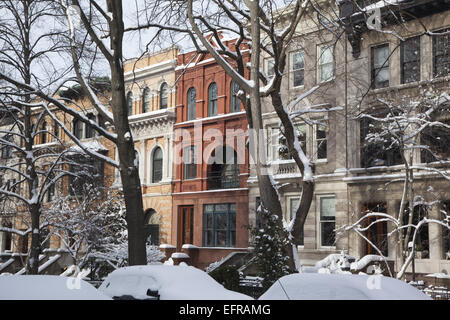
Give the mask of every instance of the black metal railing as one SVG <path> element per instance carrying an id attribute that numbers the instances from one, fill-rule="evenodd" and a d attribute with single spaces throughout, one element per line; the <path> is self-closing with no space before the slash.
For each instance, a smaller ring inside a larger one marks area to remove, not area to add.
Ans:
<path id="1" fill-rule="evenodd" d="M 207 180 L 208 190 L 224 189 L 237 188 L 240 186 L 239 175 L 239 169 L 230 169 L 232 170 L 213 171 L 208 174 Z"/>

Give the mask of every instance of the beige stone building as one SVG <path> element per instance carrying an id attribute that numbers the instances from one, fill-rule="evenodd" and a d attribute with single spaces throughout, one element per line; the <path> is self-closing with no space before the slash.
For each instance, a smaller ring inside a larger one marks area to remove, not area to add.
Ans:
<path id="1" fill-rule="evenodd" d="M 174 47 L 156 53 L 148 54 L 138 60 L 134 59 L 126 61 L 124 65 L 124 71 L 129 111 L 129 121 L 138 156 L 140 177 L 143 191 L 144 211 L 151 242 L 155 244 L 164 243 L 170 243 L 171 237 L 172 193 L 173 159 L 173 124 L 175 120 L 175 100 L 176 96 L 175 77 L 178 49 Z M 116 171 L 116 182 L 118 182 L 118 172 Z"/>
<path id="2" fill-rule="evenodd" d="M 380 31 L 369 31 L 364 26 L 366 16 L 359 21 L 352 20 L 353 25 L 362 25 L 357 35 L 349 27 L 345 36 L 338 37 L 320 25 L 315 14 L 311 11 L 298 27 L 298 31 L 288 50 L 288 60 L 285 71 L 289 71 L 282 84 L 284 101 L 286 105 L 318 84 L 319 89 L 290 111 L 294 113 L 308 108 L 317 110 L 294 119 L 299 136 L 308 157 L 314 162 L 315 194 L 304 228 L 303 245 L 299 247 L 299 256 L 303 265 L 311 266 L 331 253 L 345 252 L 357 258 L 370 254 L 377 254 L 364 239 L 351 232 L 336 235 L 335 229 L 355 222 L 368 210 L 386 212 L 395 217 L 398 213 L 403 184 L 394 180 L 404 176 L 404 166 L 394 162 L 396 152 L 368 149 L 364 145 L 364 131 L 355 116 L 361 108 L 369 109 L 377 98 L 389 98 L 399 102 L 406 96 L 419 95 L 421 86 L 431 83 L 438 90 L 449 90 L 449 36 L 431 36 L 424 34 L 423 24 L 433 33 L 450 27 L 450 10 L 431 5 L 432 1 L 420 1 L 394 8 L 421 18 L 408 20 L 402 25 L 394 25 L 388 20 L 383 20 L 387 25 Z M 268 156 L 271 162 L 273 176 L 278 185 L 285 214 L 285 221 L 289 222 L 301 193 L 300 173 L 294 161 L 287 155 L 279 129 L 280 122 L 269 101 L 266 102 L 263 117 L 267 134 Z M 449 250 L 450 238 L 445 228 L 431 223 L 420 241 L 430 249 L 415 259 L 415 272 L 421 274 L 450 271 Z M 428 217 L 439 218 L 439 210 L 450 200 L 450 182 L 423 170 L 417 170 L 416 194 L 427 194 L 426 190 L 431 186 L 439 196 L 440 205 L 433 206 L 428 213 Z M 393 224 L 379 224 L 374 228 L 370 228 L 363 234 L 382 248 L 384 255 L 395 261 L 397 257 L 395 240 L 387 235 Z M 250 221 L 256 223 L 255 210 L 260 197 L 254 167 L 249 180 L 249 207 Z M 334 2 L 324 1 L 322 9 L 342 15 L 356 13 L 354 7 L 334 7 Z M 409 48 L 411 42 L 401 42 L 400 38 L 384 32 L 394 30 L 404 39 L 418 36 L 419 50 Z M 414 68 L 410 61 L 400 55 L 407 50 L 415 52 L 421 57 L 413 61 L 419 66 Z M 374 76 L 374 69 L 378 67 L 376 56 L 388 57 L 380 76 Z M 444 160 L 450 159 L 448 140 L 444 140 L 447 146 L 440 150 Z M 271 60 L 262 58 L 266 73 L 271 73 Z M 380 9 L 383 19 L 393 7 Z M 420 149 L 413 157 L 420 164 Z M 378 81 L 383 88 L 372 88 L 373 83 Z M 435 43 L 443 43 L 440 52 Z M 397 260 L 395 271 L 400 267 Z"/>

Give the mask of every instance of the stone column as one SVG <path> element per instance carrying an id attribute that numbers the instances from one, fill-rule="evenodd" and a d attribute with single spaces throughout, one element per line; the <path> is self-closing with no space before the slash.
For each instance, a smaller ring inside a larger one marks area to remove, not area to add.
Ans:
<path id="1" fill-rule="evenodd" d="M 169 156 L 169 138 L 166 134 L 164 137 L 164 149 L 163 154 L 164 159 L 163 172 L 163 180 L 168 180 L 169 174 L 169 165 L 170 161 Z"/>
<path id="2" fill-rule="evenodd" d="M 141 140 L 139 144 L 139 174 L 141 181 L 142 184 L 146 185 L 147 183 L 147 181 L 145 173 L 146 161 L 145 163 L 146 155 L 146 142 L 145 140 Z"/>
<path id="3" fill-rule="evenodd" d="M 358 257 L 362 257 L 362 241 L 365 241 L 354 231 L 350 231 L 349 237 L 348 254 L 352 256 Z M 351 224 L 355 223 L 361 216 L 361 201 L 355 199 L 349 206 L 349 213 L 350 215 L 348 223 Z"/>
<path id="4" fill-rule="evenodd" d="M 169 137 L 168 158 L 168 177 L 171 181 L 173 178 L 173 165 L 174 167 L 173 160 L 173 155 L 174 147 L 173 143 L 174 135 L 173 133 L 170 133 Z"/>

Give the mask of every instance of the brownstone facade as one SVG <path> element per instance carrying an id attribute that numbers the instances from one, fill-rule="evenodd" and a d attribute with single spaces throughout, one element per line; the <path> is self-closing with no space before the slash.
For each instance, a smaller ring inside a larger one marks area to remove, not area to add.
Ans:
<path id="1" fill-rule="evenodd" d="M 247 130 L 247 122 L 243 106 L 237 102 L 231 79 L 224 70 L 207 55 L 199 55 L 195 52 L 178 55 L 176 122 L 174 126 L 175 137 L 174 156 L 174 183 L 172 225 L 172 243 L 178 251 L 190 252 L 191 258 L 197 267 L 205 267 L 212 262 L 217 261 L 234 251 L 248 249 L 248 194 L 247 181 L 249 173 L 249 156 L 245 145 Z M 187 158 L 195 160 L 193 164 L 186 164 Z M 219 158 L 227 160 L 224 164 L 219 164 Z M 194 252 L 187 244 L 195 246 Z M 224 157 L 219 153 L 223 151 Z M 195 151 L 190 150 L 194 147 Z"/>

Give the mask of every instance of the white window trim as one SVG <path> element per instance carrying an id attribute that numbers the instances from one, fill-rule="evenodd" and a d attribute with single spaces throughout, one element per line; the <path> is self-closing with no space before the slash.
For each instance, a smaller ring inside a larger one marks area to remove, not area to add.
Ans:
<path id="1" fill-rule="evenodd" d="M 305 55 L 304 51 L 298 50 L 297 51 L 293 51 L 289 53 L 289 83 L 291 88 L 296 89 L 300 88 L 304 88 L 305 72 Z M 303 56 L 304 61 L 304 65 L 303 69 L 298 69 L 294 70 L 293 67 L 293 55 L 297 53 L 301 53 Z M 299 70 L 303 70 L 304 74 L 303 85 L 295 86 L 294 85 L 294 72 Z"/>
<path id="2" fill-rule="evenodd" d="M 337 246 L 323 246 L 321 245 L 322 241 L 321 226 L 321 198 L 326 198 L 333 197 L 335 200 L 335 224 L 336 222 L 336 195 L 334 194 L 321 194 L 316 196 L 316 214 L 317 220 L 316 218 L 317 242 L 317 247 L 318 249 L 329 250 L 335 250 Z"/>
<path id="3" fill-rule="evenodd" d="M 336 75 L 335 68 L 335 67 L 334 46 L 330 43 L 326 43 L 317 46 L 317 54 L 316 63 L 317 69 L 316 67 L 317 79 L 317 83 L 325 83 L 334 80 Z M 326 80 L 322 80 L 320 77 L 320 69 L 321 71 L 320 65 L 321 67 L 320 63 L 321 49 L 324 47 L 331 47 L 332 49 L 332 63 L 331 61 L 332 67 L 332 74 L 331 78 Z"/>
<path id="4" fill-rule="evenodd" d="M 268 72 L 269 70 L 269 63 L 270 61 L 274 61 L 274 58 L 270 57 L 264 59 L 264 71 L 268 78 L 270 79 L 274 76 L 269 76 Z"/>

